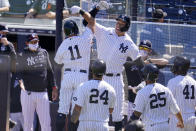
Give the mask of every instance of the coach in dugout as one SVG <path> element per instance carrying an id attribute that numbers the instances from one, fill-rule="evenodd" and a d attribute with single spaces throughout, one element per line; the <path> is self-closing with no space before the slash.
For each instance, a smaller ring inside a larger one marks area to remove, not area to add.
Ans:
<path id="1" fill-rule="evenodd" d="M 34 116 L 35 109 L 37 113 L 40 121 L 42 131 L 51 131 L 49 104 L 47 91 L 47 87 L 49 86 L 53 89 L 52 94 L 53 101 L 54 100 L 56 100 L 58 95 L 58 91 L 56 87 L 56 83 L 54 77 L 54 75 L 48 53 L 46 50 L 39 47 L 39 38 L 37 34 L 33 33 L 34 34 L 29 35 L 27 39 L 27 47 L 23 52 L 19 54 L 18 58 L 19 64 L 17 70 L 18 68 L 19 76 L 19 82 L 22 89 L 21 93 L 21 97 L 22 111 L 24 118 L 24 131 L 32 131 L 32 128 Z"/>
<path id="2" fill-rule="evenodd" d="M 9 32 L 7 27 L 6 26 L 1 24 L 0 27 L 0 55 L 6 55 L 10 56 L 11 62 L 11 72 L 15 72 L 16 54 L 13 44 L 7 40 L 7 36 L 6 36 Z"/>

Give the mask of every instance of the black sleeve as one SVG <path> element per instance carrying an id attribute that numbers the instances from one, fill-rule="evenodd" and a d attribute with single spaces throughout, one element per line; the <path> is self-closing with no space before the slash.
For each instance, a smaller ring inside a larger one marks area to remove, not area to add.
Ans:
<path id="1" fill-rule="evenodd" d="M 124 63 L 124 67 L 127 68 L 132 66 L 135 65 L 139 67 L 143 67 L 145 63 L 144 62 L 141 57 L 137 58 L 136 60 L 132 61 L 127 61 Z"/>
<path id="2" fill-rule="evenodd" d="M 22 74 L 24 70 L 24 66 L 22 56 L 23 58 L 22 54 L 23 55 L 22 53 L 18 54 L 17 58 L 16 67 L 16 75 L 20 81 L 22 78 Z"/>
<path id="3" fill-rule="evenodd" d="M 47 58 L 47 77 L 49 84 L 50 88 L 54 87 L 55 85 L 56 87 L 56 81 L 54 76 L 54 72 L 52 68 L 51 61 L 50 63 L 49 55 L 47 51 L 45 51 L 47 55 L 46 54 Z"/>
<path id="4" fill-rule="evenodd" d="M 9 43 L 10 51 L 11 65 L 11 72 L 16 72 L 16 63 L 17 59 L 16 52 L 12 43 Z"/>
<path id="5" fill-rule="evenodd" d="M 95 18 L 95 17 L 99 11 L 95 6 L 89 13 L 90 13 L 93 18 Z M 83 25 L 86 26 L 87 26 L 88 22 L 84 19 L 83 21 Z"/>

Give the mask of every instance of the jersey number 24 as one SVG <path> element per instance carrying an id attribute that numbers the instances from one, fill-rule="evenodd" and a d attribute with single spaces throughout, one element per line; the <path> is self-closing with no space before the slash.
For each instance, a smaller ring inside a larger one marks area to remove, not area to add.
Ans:
<path id="1" fill-rule="evenodd" d="M 104 105 L 108 105 L 108 99 L 109 101 L 108 94 L 108 90 L 104 90 L 102 94 L 99 96 L 99 92 L 100 94 L 99 90 L 95 89 L 91 89 L 91 93 L 92 93 L 90 96 L 89 103 L 95 103 L 95 104 L 99 102 L 99 97 L 101 101 L 102 99 L 104 102 L 103 103 Z"/>

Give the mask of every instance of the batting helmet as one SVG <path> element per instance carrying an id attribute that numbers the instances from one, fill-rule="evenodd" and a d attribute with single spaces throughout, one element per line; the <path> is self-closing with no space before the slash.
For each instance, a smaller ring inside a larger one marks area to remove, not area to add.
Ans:
<path id="1" fill-rule="evenodd" d="M 177 56 L 174 58 L 173 65 L 171 68 L 171 72 L 175 74 L 182 75 L 186 75 L 187 72 L 190 67 L 190 60 L 184 57 L 180 56 Z"/>
<path id="2" fill-rule="evenodd" d="M 95 75 L 100 76 L 104 75 L 106 71 L 106 63 L 102 60 L 98 59 L 94 61 L 91 66 L 92 73 Z"/>
<path id="3" fill-rule="evenodd" d="M 127 24 L 123 27 L 121 28 L 120 29 L 121 32 L 125 32 L 129 30 L 130 24 L 130 17 L 124 15 L 120 15 L 117 19 L 116 17 L 117 22 L 119 20 L 121 20 Z"/>
<path id="4" fill-rule="evenodd" d="M 144 131 L 144 127 L 143 123 L 139 120 L 134 120 L 136 121 L 133 121 L 129 123 L 125 126 L 125 131 Z"/>
<path id="5" fill-rule="evenodd" d="M 67 20 L 66 22 L 65 20 L 64 27 L 64 32 L 66 36 L 74 35 L 78 35 L 79 34 L 79 30 L 77 25 L 75 21 L 71 20 Z"/>
<path id="6" fill-rule="evenodd" d="M 148 80 L 153 82 L 156 81 L 157 77 L 158 79 L 159 70 L 156 65 L 152 64 L 148 64 L 144 66 L 141 71 L 142 71 L 142 75 L 143 73 L 144 80 Z"/>

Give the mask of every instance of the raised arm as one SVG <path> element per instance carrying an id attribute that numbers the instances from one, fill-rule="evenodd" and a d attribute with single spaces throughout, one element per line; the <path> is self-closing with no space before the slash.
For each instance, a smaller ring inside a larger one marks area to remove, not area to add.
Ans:
<path id="1" fill-rule="evenodd" d="M 86 12 L 79 7 L 77 6 L 72 6 L 70 10 L 71 12 L 71 14 L 77 14 L 77 13 L 81 14 L 84 19 L 83 23 L 85 27 L 87 25 L 88 27 L 92 29 L 93 28 L 95 27 L 95 23 L 96 23 L 95 19 L 94 19 L 96 15 L 100 9 L 103 10 L 105 10 L 109 8 L 109 3 L 108 3 L 105 1 L 100 1 L 90 12 Z"/>
<path id="2" fill-rule="evenodd" d="M 77 6 L 73 6 L 72 8 L 71 6 L 70 12 L 71 10 L 71 14 L 75 14 L 80 13 L 87 23 L 87 25 L 94 33 L 94 29 L 93 29 L 95 25 L 95 19 L 91 16 L 92 15 L 87 12 L 83 10 L 79 7 Z"/>

